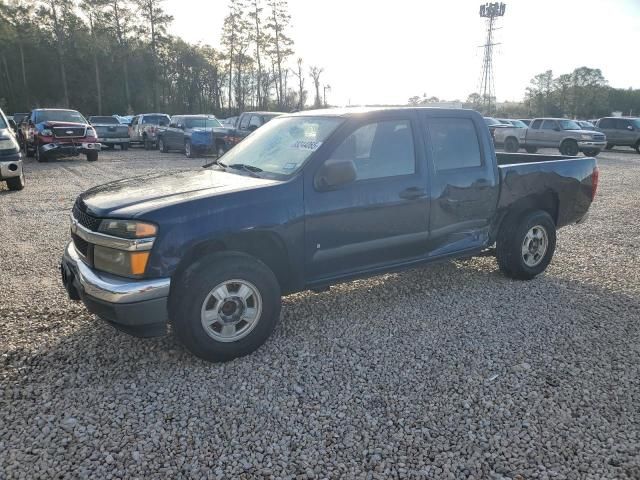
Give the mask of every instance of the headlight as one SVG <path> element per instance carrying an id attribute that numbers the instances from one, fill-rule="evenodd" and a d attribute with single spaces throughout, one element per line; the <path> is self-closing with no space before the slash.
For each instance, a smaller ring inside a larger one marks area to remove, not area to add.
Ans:
<path id="1" fill-rule="evenodd" d="M 86 135 L 86 136 L 91 137 L 96 137 L 97 139 L 97 134 L 95 130 L 96 129 L 89 127 L 91 128 L 87 128 Z"/>
<path id="2" fill-rule="evenodd" d="M 104 219 L 101 223 L 99 228 L 99 232 L 122 238 L 126 238 L 130 239 L 150 237 L 154 236 L 157 232 L 157 227 L 153 224 L 131 220 Z"/>
<path id="3" fill-rule="evenodd" d="M 593 137 L 590 135 L 586 135 L 582 134 L 581 137 L 582 140 L 592 140 Z"/>
<path id="4" fill-rule="evenodd" d="M 140 276 L 144 274 L 148 258 L 150 252 L 146 251 L 142 252 L 130 252 L 103 247 L 104 246 L 94 245 L 94 265 L 96 269 L 117 275 L 126 276 Z"/>
<path id="5" fill-rule="evenodd" d="M 13 150 L 18 151 L 19 147 L 15 139 L 13 138 L 1 138 L 0 141 L 0 150 Z"/>
<path id="6" fill-rule="evenodd" d="M 53 134 L 52 130 L 50 129 L 43 129 L 40 133 L 41 135 L 46 136 L 52 136 Z"/>

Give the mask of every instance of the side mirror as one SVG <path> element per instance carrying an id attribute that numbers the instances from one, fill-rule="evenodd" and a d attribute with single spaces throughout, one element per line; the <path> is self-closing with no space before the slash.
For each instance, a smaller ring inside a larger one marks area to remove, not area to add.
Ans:
<path id="1" fill-rule="evenodd" d="M 178 129 L 184 130 L 185 128 L 184 124 L 178 123 L 177 126 Z"/>
<path id="2" fill-rule="evenodd" d="M 314 181 L 315 188 L 320 191 L 324 191 L 331 190 L 344 185 L 355 182 L 357 175 L 355 164 L 352 160 L 335 159 L 331 159 L 326 161 L 316 174 Z"/>
<path id="3" fill-rule="evenodd" d="M 635 128 L 631 125 L 628 125 L 627 128 L 628 130 L 633 131 L 634 129 Z"/>
<path id="4" fill-rule="evenodd" d="M 249 125 L 248 127 L 248 131 L 252 132 L 258 129 L 258 126 L 254 125 Z"/>

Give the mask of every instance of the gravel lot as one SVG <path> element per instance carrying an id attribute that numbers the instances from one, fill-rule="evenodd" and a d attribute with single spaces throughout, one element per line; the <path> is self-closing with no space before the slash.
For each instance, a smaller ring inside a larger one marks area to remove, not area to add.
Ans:
<path id="1" fill-rule="evenodd" d="M 600 155 L 601 186 L 588 223 L 560 230 L 556 257 L 545 275 L 525 284 L 502 277 L 493 258 L 484 257 L 344 284 L 318 295 L 307 292 L 285 297 L 282 318 L 273 337 L 256 354 L 225 364 L 208 364 L 190 355 L 172 336 L 143 340 L 117 332 L 68 299 L 59 281 L 58 262 L 68 238 L 68 213 L 77 194 L 95 184 L 142 173 L 201 165 L 204 160 L 137 150 L 104 152 L 94 165 L 81 158 L 42 164 L 26 161 L 27 189 L 17 193 L 0 190 L 0 241 L 3 256 L 0 273 L 0 478 L 442 478 L 505 479 L 640 478 L 640 156 L 628 148 Z"/>

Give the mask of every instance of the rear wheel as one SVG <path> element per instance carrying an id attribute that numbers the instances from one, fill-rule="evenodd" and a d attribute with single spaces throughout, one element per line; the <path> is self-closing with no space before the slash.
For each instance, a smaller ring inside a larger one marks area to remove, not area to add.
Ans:
<path id="1" fill-rule="evenodd" d="M 534 154 L 538 151 L 537 147 L 525 147 L 525 150 L 530 154 Z"/>
<path id="2" fill-rule="evenodd" d="M 505 219 L 498 235 L 497 242 L 496 254 L 500 270 L 507 276 L 515 279 L 528 280 L 533 278 L 544 271 L 551 261 L 555 250 L 556 240 L 556 227 L 554 221 L 546 211 L 529 211 L 523 215 L 511 215 Z"/>
<path id="3" fill-rule="evenodd" d="M 636 152 L 640 154 L 640 141 L 636 142 L 635 147 L 634 147 L 636 151 Z"/>
<path id="4" fill-rule="evenodd" d="M 161 153 L 166 153 L 168 152 L 168 149 L 164 141 L 163 137 L 160 137 L 158 140 L 158 147 Z"/>
<path id="5" fill-rule="evenodd" d="M 564 140 L 560 146 L 559 150 L 561 154 L 569 156 L 577 156 L 579 152 L 578 143 L 574 140 Z"/>
<path id="6" fill-rule="evenodd" d="M 185 156 L 189 158 L 193 158 L 194 156 L 193 150 L 192 149 L 192 145 L 190 140 L 185 140 L 184 150 Z"/>
<path id="7" fill-rule="evenodd" d="M 151 150 L 152 148 L 152 142 L 148 139 L 149 138 L 145 135 L 143 139 L 144 149 L 147 150 Z"/>
<path id="8" fill-rule="evenodd" d="M 280 288 L 273 272 L 261 262 L 247 255 L 236 253 L 218 253 L 197 261 L 176 281 L 177 287 L 170 298 L 171 314 L 176 334 L 182 343 L 194 354 L 208 361 L 225 361 L 251 353 L 261 346 L 271 334 L 278 320 L 281 306 Z"/>
<path id="9" fill-rule="evenodd" d="M 6 180 L 8 188 L 13 191 L 18 191 L 23 189 L 25 185 L 25 177 L 23 172 L 19 177 L 16 177 L 10 178 Z"/>
<path id="10" fill-rule="evenodd" d="M 89 151 L 91 152 L 87 152 L 86 155 L 87 161 L 92 162 L 97 161 L 98 159 L 98 152 L 96 151 Z"/>
<path id="11" fill-rule="evenodd" d="M 505 151 L 509 153 L 514 153 L 518 151 L 519 149 L 519 143 L 517 139 L 513 137 L 509 137 L 505 140 L 504 147 Z"/>

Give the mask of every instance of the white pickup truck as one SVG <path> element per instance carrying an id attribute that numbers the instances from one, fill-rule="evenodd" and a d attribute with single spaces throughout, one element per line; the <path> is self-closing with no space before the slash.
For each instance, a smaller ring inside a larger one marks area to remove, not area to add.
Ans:
<path id="1" fill-rule="evenodd" d="M 496 144 L 503 144 L 505 152 L 516 152 L 522 147 L 529 153 L 535 153 L 538 148 L 558 148 L 561 154 L 575 157 L 580 152 L 587 156 L 595 157 L 606 145 L 606 136 L 600 132 L 582 130 L 575 121 L 561 118 L 537 118 L 532 120 L 528 128 L 506 128 L 496 129 L 494 139 Z"/>

